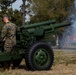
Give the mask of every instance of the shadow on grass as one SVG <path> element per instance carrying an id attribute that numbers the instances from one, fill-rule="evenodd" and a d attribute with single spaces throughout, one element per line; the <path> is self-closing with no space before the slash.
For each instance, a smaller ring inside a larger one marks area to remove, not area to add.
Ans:
<path id="1" fill-rule="evenodd" d="M 23 69 L 28 71 L 28 69 L 26 65 L 20 65 L 16 68 L 21 69 Z"/>
<path id="2" fill-rule="evenodd" d="M 15 70 L 19 69 L 23 69 L 27 71 L 29 71 L 26 65 L 20 65 L 17 67 L 15 66 L 14 68 L 12 65 L 12 69 Z M 0 65 L 0 70 L 5 68 L 4 67 L 4 66 Z"/>

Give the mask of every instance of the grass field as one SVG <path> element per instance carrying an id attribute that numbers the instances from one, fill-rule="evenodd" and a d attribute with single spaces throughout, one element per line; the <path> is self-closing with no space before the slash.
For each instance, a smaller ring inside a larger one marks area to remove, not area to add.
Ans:
<path id="1" fill-rule="evenodd" d="M 66 51 L 56 50 L 54 50 L 54 56 L 55 58 L 54 63 L 51 69 L 47 71 L 27 71 L 26 66 L 25 67 L 24 63 L 25 65 L 24 60 L 22 62 L 19 68 L 20 69 L 15 69 L 10 72 L 8 71 L 2 71 L 1 69 L 3 68 L 0 68 L 0 74 L 1 75 L 76 75 L 76 52 L 75 54 L 76 50 L 73 55 L 73 53 L 68 53 L 70 52 L 66 53 Z"/>

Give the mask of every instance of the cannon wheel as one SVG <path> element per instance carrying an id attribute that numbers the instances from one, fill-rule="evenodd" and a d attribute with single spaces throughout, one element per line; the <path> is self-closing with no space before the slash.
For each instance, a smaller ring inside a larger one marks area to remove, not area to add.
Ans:
<path id="1" fill-rule="evenodd" d="M 47 43 L 43 42 L 39 42 L 35 43 L 29 47 L 29 48 L 26 52 L 26 57 L 25 62 L 26 60 L 26 66 L 29 68 L 27 69 L 34 70 L 49 70 L 52 66 L 54 60 L 54 56 L 53 51 L 49 45 Z"/>
<path id="2" fill-rule="evenodd" d="M 17 60 L 13 60 L 13 67 L 18 67 L 20 64 L 22 60 L 23 59 L 15 59 Z"/>

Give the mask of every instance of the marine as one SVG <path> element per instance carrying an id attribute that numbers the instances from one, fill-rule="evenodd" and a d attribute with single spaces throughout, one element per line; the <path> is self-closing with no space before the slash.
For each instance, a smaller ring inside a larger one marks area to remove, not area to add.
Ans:
<path id="1" fill-rule="evenodd" d="M 10 52 L 11 51 L 13 46 L 16 45 L 16 35 L 15 37 L 16 33 L 16 28 L 15 24 L 11 23 L 12 22 L 7 22 L 4 26 L 2 30 L 1 37 L 1 39 L 2 37 L 5 42 L 4 47 L 4 51 L 6 52 Z"/>
<path id="2" fill-rule="evenodd" d="M 4 14 L 2 17 L 3 21 L 5 24 L 2 29 L 1 36 L 2 40 L 5 41 L 4 46 L 4 52 L 10 52 L 14 49 L 13 48 L 16 44 L 16 33 L 17 27 L 14 23 L 10 22 L 9 18 L 7 14 Z M 10 63 L 11 65 L 10 61 L 8 62 L 5 63 L 5 64 L 7 68 L 10 68 Z"/>

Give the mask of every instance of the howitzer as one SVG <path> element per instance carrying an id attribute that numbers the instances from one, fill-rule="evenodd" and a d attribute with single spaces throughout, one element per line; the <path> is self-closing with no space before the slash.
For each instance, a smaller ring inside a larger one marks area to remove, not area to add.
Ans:
<path id="1" fill-rule="evenodd" d="M 36 32 L 41 33 L 41 32 L 38 32 L 39 30 L 44 30 L 45 31 L 45 34 L 47 31 L 51 31 L 52 32 L 52 31 L 55 31 L 57 28 L 65 27 L 70 25 L 70 22 L 67 21 L 64 21 L 65 22 L 59 23 L 59 24 L 50 24 L 51 23 L 45 24 L 46 26 L 43 25 L 40 25 L 41 24 L 43 23 L 31 24 L 31 25 L 27 25 L 20 28 L 26 29 L 31 34 L 31 33 L 36 35 L 38 35 L 38 34 L 35 34 L 35 30 Z M 49 21 L 48 21 L 49 22 Z M 39 25 L 38 24 L 39 24 Z M 42 28 L 42 29 L 41 29 Z M 37 31 L 38 30 L 38 31 Z"/>
<path id="2" fill-rule="evenodd" d="M 55 22 L 57 21 L 53 20 L 51 21 L 47 21 L 33 24 L 27 25 L 20 27 L 20 30 L 18 31 L 16 37 L 17 35 L 17 42 L 16 47 L 15 45 L 10 53 L 3 52 L 3 46 L 0 46 L 0 63 L 3 67 L 3 63 L 4 61 L 8 61 L 12 60 L 13 66 L 14 66 L 18 67 L 22 60 L 23 59 L 25 59 L 26 65 L 28 68 L 28 69 L 33 70 L 49 70 L 52 66 L 54 59 L 54 54 L 52 49 L 50 45 L 46 42 L 41 42 L 41 41 L 43 38 L 44 37 L 47 35 L 45 34 L 52 33 L 58 28 L 65 27 L 71 25 L 71 23 L 67 21 L 57 24 Z"/>

